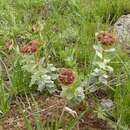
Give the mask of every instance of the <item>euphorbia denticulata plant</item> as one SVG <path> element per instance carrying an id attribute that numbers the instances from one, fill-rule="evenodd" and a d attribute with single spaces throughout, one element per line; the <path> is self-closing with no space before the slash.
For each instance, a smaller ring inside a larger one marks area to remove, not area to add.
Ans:
<path id="1" fill-rule="evenodd" d="M 112 47 L 112 46 L 115 42 L 115 38 L 110 33 L 106 32 L 98 32 L 100 33 L 96 33 L 96 37 L 98 42 L 97 45 L 94 45 L 95 53 L 96 51 L 95 56 L 95 58 L 93 63 L 95 67 L 95 68 L 92 74 L 90 74 L 98 78 L 99 82 L 106 85 L 108 84 L 108 80 L 109 76 L 113 73 L 113 69 L 110 65 L 110 63 L 114 56 L 115 48 Z"/>
<path id="2" fill-rule="evenodd" d="M 46 60 L 44 56 L 42 57 L 39 56 L 38 49 L 40 43 L 38 41 L 34 40 L 27 45 L 23 46 L 23 48 L 21 48 L 21 53 L 23 53 L 21 62 L 23 70 L 24 70 L 30 73 L 31 75 L 31 81 L 29 86 L 31 87 L 35 85 L 36 87 L 37 85 L 37 90 L 41 92 L 44 91 L 49 91 L 47 92 L 52 93 L 56 91 L 56 86 L 54 82 L 57 78 L 58 77 L 57 72 L 57 68 L 52 64 L 46 63 Z"/>
<path id="3" fill-rule="evenodd" d="M 82 83 L 81 86 L 84 87 L 85 87 L 87 93 L 89 92 L 93 92 L 97 90 L 99 88 L 97 84 L 103 84 L 99 86 L 108 86 L 108 80 L 111 76 L 113 72 L 113 67 L 109 65 L 114 57 L 115 53 L 115 47 L 113 47 L 114 44 L 116 40 L 115 39 L 111 33 L 102 31 L 97 33 L 96 32 L 96 36 L 97 44 L 94 44 L 93 47 L 95 51 L 95 56 L 94 56 L 92 72 L 89 74 L 89 78 Z"/>
<path id="4" fill-rule="evenodd" d="M 78 85 L 76 77 L 76 73 L 71 69 L 62 68 L 59 73 L 59 81 L 62 87 L 62 91 L 61 94 L 66 100 L 67 98 L 68 103 L 70 103 L 72 105 L 78 104 L 79 103 L 85 98 L 84 91 L 82 87 L 78 87 Z"/>

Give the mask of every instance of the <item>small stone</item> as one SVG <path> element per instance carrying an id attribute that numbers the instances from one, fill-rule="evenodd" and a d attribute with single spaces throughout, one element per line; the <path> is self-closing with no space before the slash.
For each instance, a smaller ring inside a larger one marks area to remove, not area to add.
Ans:
<path id="1" fill-rule="evenodd" d="M 111 109 L 113 105 L 113 103 L 111 99 L 102 99 L 101 103 L 102 107 L 108 110 L 112 110 Z"/>

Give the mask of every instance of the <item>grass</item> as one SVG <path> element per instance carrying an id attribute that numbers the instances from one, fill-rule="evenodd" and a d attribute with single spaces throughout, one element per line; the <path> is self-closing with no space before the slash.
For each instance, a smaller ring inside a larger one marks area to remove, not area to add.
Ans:
<path id="1" fill-rule="evenodd" d="M 24 0 L 1 0 L 0 3 L 0 50 L 10 56 L 12 55 L 12 52 L 8 52 L 3 49 L 5 41 L 12 39 L 14 45 L 18 45 L 21 46 L 31 40 L 36 39 L 40 41 L 43 45 L 40 52 L 40 56 L 45 56 L 47 60 L 46 63 L 53 63 L 56 67 L 63 68 L 70 68 L 75 70 L 78 76 L 80 82 L 85 79 L 89 77 L 89 75 L 92 70 L 92 62 L 94 57 L 94 53 L 93 45 L 96 43 L 95 38 L 95 32 L 103 30 L 109 30 L 109 27 L 122 15 L 130 13 L 130 1 L 128 0 L 76 0 Z M 116 120 L 115 125 L 117 130 L 128 130 L 130 118 L 129 107 L 130 107 L 129 94 L 129 87 L 130 85 L 128 76 L 130 69 L 128 64 L 129 58 L 122 50 L 117 48 L 117 55 L 114 59 L 112 65 L 114 69 L 114 79 L 117 82 L 113 85 L 111 85 L 114 91 L 110 91 L 111 99 L 113 99 L 114 105 L 113 115 Z M 16 54 L 12 56 L 16 58 L 9 58 L 5 65 L 11 64 L 9 70 L 11 74 L 11 81 L 12 85 L 10 86 L 11 90 L 9 91 L 4 89 L 0 87 L 0 93 L 3 98 L 1 99 L 0 104 L 0 110 L 6 112 L 9 107 L 7 102 L 8 94 L 12 96 L 17 94 L 26 92 L 30 93 L 30 89 L 28 89 L 30 78 L 29 80 L 29 75 L 24 72 L 21 68 L 19 62 L 19 55 Z M 125 75 L 125 83 L 120 85 L 121 81 L 122 71 Z M 6 59 L 4 55 L 0 53 L 0 58 Z M 35 25 L 36 32 L 31 29 Z M 38 130 L 41 130 L 40 125 L 38 125 Z M 113 63 L 117 61 L 119 64 Z M 28 128 L 29 130 L 32 128 Z"/>

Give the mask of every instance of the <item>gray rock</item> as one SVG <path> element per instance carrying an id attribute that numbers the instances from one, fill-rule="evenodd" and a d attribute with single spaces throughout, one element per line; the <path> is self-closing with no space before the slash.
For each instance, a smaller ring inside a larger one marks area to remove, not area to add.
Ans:
<path id="1" fill-rule="evenodd" d="M 126 15 L 124 15 L 119 18 L 114 25 L 114 32 L 116 33 L 117 39 L 118 39 L 120 43 L 128 45 L 126 44 L 130 43 L 130 14 Z"/>
<path id="2" fill-rule="evenodd" d="M 130 14 L 126 15 L 124 15 L 119 18 L 114 25 L 111 31 L 114 31 L 116 36 L 117 40 L 120 44 L 118 44 L 121 48 L 123 52 L 129 55 L 130 53 Z"/>

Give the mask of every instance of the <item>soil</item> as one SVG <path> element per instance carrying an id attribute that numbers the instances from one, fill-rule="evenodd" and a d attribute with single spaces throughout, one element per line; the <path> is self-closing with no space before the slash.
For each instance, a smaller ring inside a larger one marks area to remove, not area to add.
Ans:
<path id="1" fill-rule="evenodd" d="M 13 101 L 10 108 L 10 111 L 5 114 L 0 120 L 0 130 L 27 130 L 25 127 L 23 115 L 23 113 L 26 113 L 26 117 L 29 119 L 34 130 L 36 130 L 36 124 L 34 120 L 34 116 L 37 115 L 39 115 L 41 120 L 44 126 L 45 124 L 45 127 L 47 123 L 51 118 L 51 122 L 53 118 L 54 120 L 58 118 L 59 119 L 61 114 L 63 110 L 64 105 L 64 101 L 61 97 L 57 96 L 48 96 L 50 97 L 44 96 L 40 96 L 42 95 L 36 96 L 33 95 L 34 98 L 35 96 L 35 100 L 31 97 L 33 96 L 26 96 L 16 97 Z M 94 113 L 91 111 L 85 113 L 82 119 L 80 119 L 79 124 L 79 130 L 113 130 L 107 123 L 107 122 L 97 118 L 95 113 Z M 65 112 L 62 120 L 63 125 L 61 129 L 58 130 L 65 130 L 64 128 L 67 124 L 73 117 L 69 114 Z M 81 104 L 75 108 L 75 110 L 78 114 L 79 115 L 85 110 L 85 106 L 82 104 Z M 88 98 L 87 105 L 88 103 L 90 107 L 94 107 L 94 101 L 90 98 Z M 76 127 L 74 130 L 78 130 Z"/>

